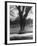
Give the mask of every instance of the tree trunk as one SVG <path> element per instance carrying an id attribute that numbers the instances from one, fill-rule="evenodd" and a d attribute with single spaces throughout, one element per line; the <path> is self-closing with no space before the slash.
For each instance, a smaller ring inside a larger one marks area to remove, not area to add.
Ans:
<path id="1" fill-rule="evenodd" d="M 26 12 L 25 15 L 23 16 L 23 12 L 25 7 L 23 6 L 23 10 L 22 11 L 20 9 L 21 6 L 16 7 L 18 8 L 19 11 L 19 16 L 20 16 L 20 27 L 21 29 L 20 30 L 21 33 L 24 29 L 25 28 L 25 24 L 26 24 L 26 18 L 31 8 L 31 7 L 26 7 L 26 11 L 25 11 Z M 24 17 L 22 18 L 22 17 Z"/>

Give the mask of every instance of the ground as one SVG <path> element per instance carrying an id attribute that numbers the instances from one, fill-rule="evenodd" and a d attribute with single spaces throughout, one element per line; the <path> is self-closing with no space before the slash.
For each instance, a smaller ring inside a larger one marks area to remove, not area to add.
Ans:
<path id="1" fill-rule="evenodd" d="M 33 39 L 33 35 L 32 34 L 33 30 L 33 26 L 32 25 L 29 25 L 25 26 L 23 33 L 24 32 L 23 34 L 19 34 L 20 30 L 20 26 L 16 28 L 11 28 L 10 31 L 10 40 L 28 40 Z"/>

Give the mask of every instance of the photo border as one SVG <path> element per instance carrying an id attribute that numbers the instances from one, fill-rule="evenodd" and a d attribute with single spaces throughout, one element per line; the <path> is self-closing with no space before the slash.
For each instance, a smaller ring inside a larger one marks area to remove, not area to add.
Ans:
<path id="1" fill-rule="evenodd" d="M 27 44 L 32 43 L 36 43 L 36 3 L 30 2 L 23 2 L 11 1 L 5 1 L 5 44 L 8 45 L 19 44 Z M 8 44 L 7 41 L 7 3 L 20 3 L 31 4 L 35 4 L 35 42 L 31 42 L 23 43 L 12 43 Z"/>

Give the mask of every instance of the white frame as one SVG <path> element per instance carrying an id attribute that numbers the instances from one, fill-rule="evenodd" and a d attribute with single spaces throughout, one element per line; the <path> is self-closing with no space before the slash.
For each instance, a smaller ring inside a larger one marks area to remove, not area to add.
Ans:
<path id="1" fill-rule="evenodd" d="M 13 43 L 24 43 L 31 42 L 35 42 L 35 4 L 31 4 L 19 3 L 7 3 L 7 42 L 8 44 Z M 20 40 L 12 41 L 14 40 L 10 41 L 10 13 L 9 15 L 10 11 L 9 9 L 10 5 L 16 5 L 19 6 L 17 5 L 26 6 L 34 6 L 34 12 L 33 23 L 33 39 L 31 40 Z"/>

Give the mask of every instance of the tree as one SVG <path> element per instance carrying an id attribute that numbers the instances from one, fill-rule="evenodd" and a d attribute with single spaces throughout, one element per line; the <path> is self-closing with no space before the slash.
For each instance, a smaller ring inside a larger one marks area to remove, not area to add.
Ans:
<path id="1" fill-rule="evenodd" d="M 23 31 L 26 23 L 26 18 L 29 12 L 32 7 L 30 6 L 31 7 L 27 6 L 19 6 L 16 8 L 19 10 L 20 22 L 20 26 L 21 30 L 19 31 Z M 23 17 L 23 12 L 25 7 L 26 7 L 25 13 L 26 12 Z M 22 7 L 22 11 L 21 8 Z"/>

